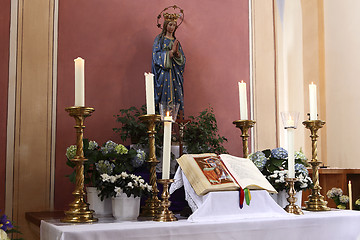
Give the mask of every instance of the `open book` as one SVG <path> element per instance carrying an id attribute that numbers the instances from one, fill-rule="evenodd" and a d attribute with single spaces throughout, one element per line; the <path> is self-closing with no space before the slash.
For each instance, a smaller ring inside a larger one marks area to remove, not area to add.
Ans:
<path id="1" fill-rule="evenodd" d="M 251 160 L 237 157 L 226 154 L 218 155 L 210 153 L 204 154 L 186 154 L 177 159 L 178 163 L 195 191 L 199 195 L 203 195 L 211 191 L 226 191 L 239 189 L 239 184 L 242 188 L 255 189 L 264 189 L 271 193 L 276 193 L 275 189 L 261 173 Z"/>

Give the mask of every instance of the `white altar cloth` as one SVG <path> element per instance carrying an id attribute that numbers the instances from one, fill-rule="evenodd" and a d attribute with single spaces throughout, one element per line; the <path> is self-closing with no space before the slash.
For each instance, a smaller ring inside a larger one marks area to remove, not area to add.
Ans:
<path id="1" fill-rule="evenodd" d="M 239 191 L 228 191 L 210 192 L 202 196 L 197 195 L 189 182 L 180 167 L 179 167 L 176 172 L 173 183 L 170 188 L 170 193 L 172 193 L 182 186 L 184 186 L 185 192 L 185 198 L 188 202 L 193 212 L 193 214 L 189 216 L 188 221 L 193 222 L 198 222 L 221 221 L 225 220 L 229 221 L 233 220 L 249 218 L 270 217 L 281 217 L 279 216 L 290 215 L 274 201 L 267 191 L 263 190 L 251 190 L 251 199 L 249 207 L 244 201 L 242 210 L 239 206 Z"/>
<path id="2" fill-rule="evenodd" d="M 360 240 L 360 212 L 347 210 L 333 210 L 325 212 L 309 212 L 305 211 L 303 216 L 289 215 L 274 218 L 268 217 L 227 221 L 191 223 L 185 220 L 180 220 L 176 222 L 165 222 L 167 223 L 148 221 L 120 222 L 109 222 L 109 219 L 100 219 L 100 223 L 86 224 L 67 224 L 56 221 L 49 222 L 41 221 L 41 240 L 78 240 L 82 239 L 91 240 L 111 240 L 115 239 L 138 240 L 200 240 L 204 239 L 209 240 L 225 240 L 238 239 L 261 240 L 279 240 L 283 239 L 302 240 Z"/>

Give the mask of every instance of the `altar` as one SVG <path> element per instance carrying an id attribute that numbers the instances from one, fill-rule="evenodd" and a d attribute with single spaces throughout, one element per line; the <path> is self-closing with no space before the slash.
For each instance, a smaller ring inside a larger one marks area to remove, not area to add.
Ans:
<path id="1" fill-rule="evenodd" d="M 203 222 L 190 222 L 185 219 L 181 219 L 176 222 L 131 221 L 127 222 L 114 222 L 112 218 L 102 219 L 97 223 L 87 224 L 70 224 L 62 223 L 58 220 L 46 221 L 41 221 L 41 240 L 75 240 L 82 239 L 93 240 L 122 239 L 133 240 L 137 239 L 158 240 L 175 240 L 179 239 L 195 240 L 204 239 L 211 240 L 230 239 L 273 240 L 284 239 L 303 240 L 320 239 L 329 240 L 335 239 L 354 240 L 360 239 L 360 212 L 348 210 L 337 210 L 333 210 L 324 212 L 312 212 L 304 211 L 304 215 L 300 216 L 289 214 L 283 216 L 269 217 L 249 218 L 227 221 L 223 219 L 221 221 Z"/>

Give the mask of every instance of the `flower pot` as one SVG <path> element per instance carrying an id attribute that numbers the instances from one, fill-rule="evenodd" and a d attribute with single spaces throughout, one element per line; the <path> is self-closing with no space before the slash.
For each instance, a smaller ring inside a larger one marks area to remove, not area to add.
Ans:
<path id="1" fill-rule="evenodd" d="M 138 197 L 134 198 L 132 194 L 130 197 L 125 196 L 127 195 L 123 193 L 119 196 L 115 197 L 112 198 L 112 211 L 114 218 L 118 221 L 123 221 L 136 220 L 139 215 L 140 209 L 140 197 Z"/>
<path id="2" fill-rule="evenodd" d="M 110 198 L 106 198 L 102 201 L 100 197 L 98 196 L 99 192 L 95 187 L 88 187 L 86 188 L 87 192 L 87 201 L 89 204 L 89 209 L 96 211 L 94 215 L 98 217 L 102 217 L 111 216 L 112 212 L 112 205 L 111 200 Z"/>
<path id="3" fill-rule="evenodd" d="M 277 204 L 283 208 L 284 208 L 289 204 L 287 200 L 288 196 L 288 194 L 286 190 L 281 190 L 283 191 L 278 192 L 278 194 L 271 194 L 272 198 L 277 202 Z M 296 192 L 295 198 L 296 196 L 297 200 L 295 204 L 301 207 L 302 195 L 302 191 L 298 191 L 300 192 Z"/>

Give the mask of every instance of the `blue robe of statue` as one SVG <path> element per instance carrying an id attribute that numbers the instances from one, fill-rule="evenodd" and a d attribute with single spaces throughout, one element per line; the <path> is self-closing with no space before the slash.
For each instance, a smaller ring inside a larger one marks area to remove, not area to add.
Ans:
<path id="1" fill-rule="evenodd" d="M 186 59 L 182 48 L 179 42 L 179 56 L 171 58 L 170 59 L 169 52 L 172 48 L 175 39 L 170 39 L 166 37 L 162 37 L 159 34 L 155 39 L 153 44 L 152 65 L 152 72 L 154 76 L 155 100 L 156 108 L 159 109 L 159 104 L 161 103 L 166 105 L 170 105 L 178 103 L 180 104 L 179 110 L 183 110 L 183 75 L 185 64 Z"/>

